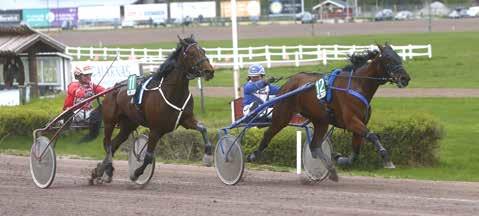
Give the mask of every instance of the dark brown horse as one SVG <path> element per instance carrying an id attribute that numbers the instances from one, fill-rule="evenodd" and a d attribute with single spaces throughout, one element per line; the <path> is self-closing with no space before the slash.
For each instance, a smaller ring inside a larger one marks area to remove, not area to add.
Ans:
<path id="1" fill-rule="evenodd" d="M 102 177 L 104 172 L 108 178 L 104 180 L 110 183 L 113 173 L 112 158 L 115 152 L 119 147 L 138 126 L 141 125 L 149 128 L 149 138 L 147 144 L 147 151 L 145 156 L 143 165 L 138 168 L 130 178 L 134 181 L 142 175 L 146 166 L 152 162 L 154 155 L 154 151 L 158 141 L 163 135 L 174 130 L 180 125 L 188 129 L 195 129 L 202 133 L 205 144 L 205 154 L 204 161 L 207 165 L 211 165 L 212 156 L 211 145 L 207 137 L 207 131 L 205 127 L 195 119 L 193 112 L 193 99 L 188 87 L 189 80 L 199 77 L 205 77 L 206 81 L 214 77 L 214 70 L 200 45 L 192 37 L 183 39 L 179 38 L 179 42 L 176 49 L 160 67 L 158 71 L 152 77 L 143 96 L 143 102 L 139 108 L 135 107 L 131 102 L 131 96 L 128 96 L 126 87 L 123 87 L 118 90 L 106 94 L 103 103 L 104 139 L 103 143 L 106 154 L 105 159 L 92 172 L 92 180 Z M 113 140 L 111 139 L 113 131 L 116 125 L 120 127 L 120 132 Z"/>
<path id="2" fill-rule="evenodd" d="M 316 90 L 313 88 L 284 100 L 275 105 L 273 110 L 272 125 L 265 131 L 264 136 L 257 150 L 249 155 L 247 159 L 251 161 L 255 160 L 267 146 L 271 139 L 281 130 L 287 126 L 293 114 L 299 113 L 310 120 L 314 126 L 314 133 L 310 148 L 313 157 L 322 159 L 327 165 L 331 180 L 337 181 L 338 177 L 332 161 L 326 160 L 319 144 L 327 132 L 329 124 L 348 130 L 353 133 L 352 145 L 353 151 L 349 158 L 338 155 L 334 158 L 339 165 L 350 165 L 357 159 L 364 138 L 373 143 L 383 160 L 385 168 L 396 168 L 391 161 L 387 151 L 382 145 L 377 135 L 369 130 L 366 126 L 370 118 L 371 110 L 369 105 L 375 93 L 379 86 L 388 82 L 396 83 L 399 88 L 407 87 L 410 77 L 402 65 L 401 57 L 387 44 L 384 46 L 378 45 L 380 51 L 369 51 L 365 54 L 353 55 L 349 58 L 353 64 L 335 73 L 336 78 L 330 87 L 331 89 L 332 101 L 322 102 L 316 98 Z M 291 91 L 309 82 L 313 82 L 322 78 L 323 74 L 313 73 L 299 73 L 294 75 L 281 87 L 280 94 Z"/>

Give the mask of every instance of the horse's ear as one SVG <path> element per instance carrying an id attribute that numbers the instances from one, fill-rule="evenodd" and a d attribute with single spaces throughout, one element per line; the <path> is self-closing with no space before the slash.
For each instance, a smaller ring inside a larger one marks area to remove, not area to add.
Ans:
<path id="1" fill-rule="evenodd" d="M 180 38 L 180 37 L 178 34 L 177 36 L 179 40 L 180 44 L 185 45 L 187 45 L 187 43 L 184 39 Z"/>
<path id="2" fill-rule="evenodd" d="M 384 49 L 384 46 L 378 43 L 375 45 L 377 45 L 380 52 L 382 53 Z"/>
<path id="3" fill-rule="evenodd" d="M 192 33 L 190 37 L 193 41 L 195 41 L 194 36 Z"/>

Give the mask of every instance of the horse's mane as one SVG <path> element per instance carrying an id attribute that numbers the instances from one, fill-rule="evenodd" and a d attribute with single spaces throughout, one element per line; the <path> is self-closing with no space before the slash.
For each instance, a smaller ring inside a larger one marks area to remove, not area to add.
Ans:
<path id="1" fill-rule="evenodd" d="M 349 56 L 349 59 L 348 59 L 351 63 L 344 67 L 343 70 L 347 71 L 352 70 L 356 70 L 368 62 L 368 60 L 372 59 L 378 55 L 380 53 L 376 50 L 368 50 L 364 51 L 356 52 Z"/>
<path id="2" fill-rule="evenodd" d="M 167 76 L 170 72 L 174 70 L 176 63 L 180 53 L 181 53 L 182 49 L 185 45 L 184 45 L 180 42 L 181 43 L 177 43 L 177 47 L 176 48 L 160 66 L 157 70 L 153 77 L 154 80 L 159 80 L 162 78 Z M 188 43 L 186 44 L 197 43 L 193 37 L 188 37 L 190 38 L 185 38 L 184 41 Z"/>

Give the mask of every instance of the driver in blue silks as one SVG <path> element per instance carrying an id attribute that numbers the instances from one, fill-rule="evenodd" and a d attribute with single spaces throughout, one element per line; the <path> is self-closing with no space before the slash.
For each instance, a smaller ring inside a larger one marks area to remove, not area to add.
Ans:
<path id="1" fill-rule="evenodd" d="M 265 74 L 265 70 L 263 66 L 259 64 L 254 64 L 249 67 L 248 72 L 248 77 L 246 82 L 243 87 L 244 92 L 243 103 L 243 114 L 246 115 L 253 110 L 266 101 L 274 97 L 279 91 L 280 87 L 272 84 L 276 79 L 273 77 L 267 78 L 269 79 L 264 79 Z M 271 118 L 271 112 L 272 108 L 268 108 L 266 111 L 261 114 L 262 116 L 269 112 L 267 118 Z"/>

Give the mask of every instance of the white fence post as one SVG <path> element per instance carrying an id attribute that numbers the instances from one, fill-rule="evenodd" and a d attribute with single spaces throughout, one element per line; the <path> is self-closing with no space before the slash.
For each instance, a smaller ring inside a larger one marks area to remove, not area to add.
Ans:
<path id="1" fill-rule="evenodd" d="M 300 59 L 299 54 L 298 52 L 295 52 L 295 66 L 298 67 L 299 67 L 300 63 L 299 65 L 299 57 Z"/>
<path id="2" fill-rule="evenodd" d="M 282 48 L 282 56 L 283 60 L 285 60 L 289 59 L 289 57 L 287 53 L 286 52 L 286 46 L 283 45 Z"/>
<path id="3" fill-rule="evenodd" d="M 408 48 L 404 47 L 402 49 L 401 56 L 404 61 L 405 61 L 407 57 L 406 50 Z"/>
<path id="4" fill-rule="evenodd" d="M 104 47 L 103 50 L 103 56 L 104 60 L 106 60 L 108 56 L 107 55 L 107 47 Z"/>
<path id="5" fill-rule="evenodd" d="M 80 59 L 81 57 L 81 50 L 80 52 L 81 48 L 79 47 L 77 47 L 77 59 Z"/>
<path id="6" fill-rule="evenodd" d="M 131 48 L 130 51 L 130 58 L 137 58 L 135 56 L 135 52 L 134 48 Z"/>
<path id="7" fill-rule="evenodd" d="M 217 47 L 217 56 L 218 60 L 221 60 L 221 48 L 219 47 Z"/>
<path id="8" fill-rule="evenodd" d="M 298 46 L 299 54 L 300 59 L 303 59 L 303 46 L 301 45 Z"/>
<path id="9" fill-rule="evenodd" d="M 326 50 L 322 50 L 322 59 L 323 65 L 327 65 L 327 51 Z"/>
<path id="10" fill-rule="evenodd" d="M 408 46 L 409 54 L 408 52 L 409 58 L 410 59 L 414 58 L 413 57 L 413 49 L 411 44 L 409 44 Z"/>
<path id="11" fill-rule="evenodd" d="M 296 143 L 296 174 L 301 174 L 302 166 L 301 167 L 302 163 L 301 157 L 302 151 L 302 135 L 301 131 L 296 131 L 296 138 L 297 136 Z"/>
<path id="12" fill-rule="evenodd" d="M 143 55 L 144 53 L 143 58 L 146 58 L 144 59 L 148 58 L 148 53 L 146 47 L 145 49 L 144 47 L 143 52 L 144 50 Z"/>
<path id="13" fill-rule="evenodd" d="M 334 59 L 338 59 L 338 46 L 336 43 L 333 48 L 334 52 Z"/>
<path id="14" fill-rule="evenodd" d="M 121 56 L 120 49 L 121 48 L 116 48 L 116 55 L 118 58 L 119 61 Z"/>
<path id="15" fill-rule="evenodd" d="M 426 45 L 428 46 L 428 56 L 431 60 L 432 56 L 432 48 L 431 44 Z"/>
<path id="16" fill-rule="evenodd" d="M 92 59 L 93 59 L 93 47 L 90 47 L 89 50 L 89 58 Z"/>
<path id="17" fill-rule="evenodd" d="M 321 55 L 321 45 L 317 45 L 317 59 L 320 60 L 322 56 Z"/>
<path id="18" fill-rule="evenodd" d="M 271 55 L 269 51 L 269 47 L 267 44 L 265 47 L 265 51 L 267 63 L 267 68 L 271 68 L 272 64 L 271 63 Z"/>
<path id="19" fill-rule="evenodd" d="M 160 61 L 163 59 L 163 53 L 162 48 L 159 48 L 158 51 L 158 57 Z"/>
<path id="20" fill-rule="evenodd" d="M 241 53 L 239 56 L 238 54 L 239 66 L 241 69 L 244 68 L 243 61 L 243 56 Z"/>
<path id="21" fill-rule="evenodd" d="M 249 60 L 252 60 L 253 56 L 252 53 L 253 55 L 253 51 L 251 46 L 248 48 Z"/>

